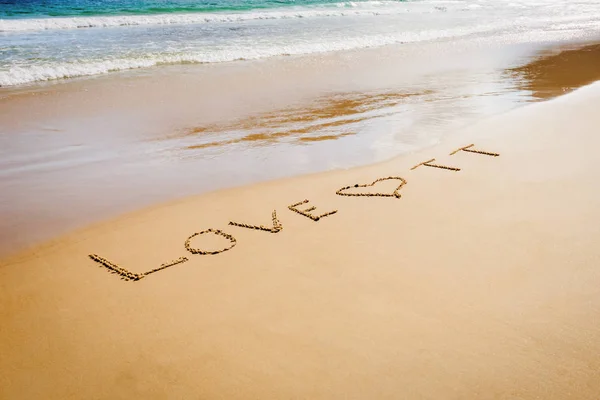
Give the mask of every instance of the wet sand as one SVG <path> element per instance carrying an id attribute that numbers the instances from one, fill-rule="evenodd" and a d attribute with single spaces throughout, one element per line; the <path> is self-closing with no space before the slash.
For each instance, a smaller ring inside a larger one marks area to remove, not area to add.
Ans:
<path id="1" fill-rule="evenodd" d="M 597 64 L 593 58 L 545 66 L 533 63 L 529 71 L 514 69 L 538 59 L 540 49 L 551 55 L 564 45 L 538 44 L 503 46 L 467 41 L 396 46 L 350 53 L 334 54 L 212 66 L 181 66 L 22 89 L 2 89 L 0 96 L 0 255 L 6 255 L 88 224 L 163 202 L 218 189 L 309 173 L 370 164 L 436 144 L 456 128 L 514 108 L 540 98 L 530 86 L 539 80 L 535 71 L 555 66 L 564 75 L 578 66 L 595 76 Z M 556 95 L 586 82 L 563 82 L 552 77 L 545 85 Z M 443 54 L 445 63 L 435 63 Z"/>
<path id="2" fill-rule="evenodd" d="M 102 398 L 119 399 L 142 398 L 262 399 L 269 398 L 354 399 L 596 399 L 600 389 L 600 258 L 599 241 L 600 195 L 596 183 L 600 176 L 598 103 L 600 99 L 600 82 L 560 98 L 527 106 L 457 131 L 441 144 L 372 166 L 297 177 L 216 192 L 141 211 L 76 232 L 5 260 L 0 266 L 0 387 L 5 398 Z M 369 188 L 376 179 L 392 177 Z M 249 230 L 239 223 L 260 227 Z"/>
<path id="3" fill-rule="evenodd" d="M 542 100 L 554 98 L 600 79 L 600 43 L 586 46 L 579 46 L 567 45 L 545 50 L 537 60 L 519 67 L 508 70 L 518 79 L 521 89 L 531 92 L 534 98 Z"/>

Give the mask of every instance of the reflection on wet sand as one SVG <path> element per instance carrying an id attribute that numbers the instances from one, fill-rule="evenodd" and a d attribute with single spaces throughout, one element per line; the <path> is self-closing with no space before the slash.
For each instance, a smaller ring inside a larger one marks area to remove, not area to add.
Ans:
<path id="1" fill-rule="evenodd" d="M 333 140 L 337 139 L 341 137 L 348 136 L 356 134 L 355 132 L 346 132 L 348 133 L 343 133 L 336 135 L 325 135 L 313 137 L 300 137 L 298 140 L 302 142 L 314 142 L 328 140 Z"/>
<path id="2" fill-rule="evenodd" d="M 333 140 L 356 134 L 360 131 L 358 124 L 374 119 L 392 115 L 398 111 L 392 108 L 410 99 L 425 102 L 434 102 L 438 100 L 449 100 L 443 89 L 429 88 L 410 92 L 394 91 L 373 93 L 341 93 L 317 99 L 307 106 L 275 110 L 231 122 L 200 126 L 185 130 L 171 138 L 197 139 L 200 143 L 187 144 L 184 149 L 193 150 L 221 147 L 243 143 L 252 146 L 268 146 L 280 142 L 296 144 Z M 507 69 L 503 75 L 514 82 L 513 90 L 530 92 L 532 97 L 527 97 L 524 101 L 534 101 L 553 98 L 566 92 L 600 79 L 600 43 L 583 47 L 576 47 L 547 50 L 541 53 L 540 57 L 522 66 Z M 484 93 L 470 94 L 453 93 L 450 97 L 456 100 L 474 97 L 499 96 L 506 94 L 508 90 L 501 90 Z"/>
<path id="3" fill-rule="evenodd" d="M 330 97 L 320 98 L 310 105 L 302 108 L 288 108 L 257 115 L 230 123 L 219 124 L 197 127 L 187 130 L 179 137 L 187 137 L 198 136 L 201 140 L 214 135 L 234 135 L 239 137 L 224 139 L 189 145 L 187 149 L 200 149 L 223 146 L 237 143 L 248 142 L 256 146 L 271 144 L 284 138 L 290 138 L 299 143 L 332 140 L 357 133 L 353 131 L 343 131 L 353 124 L 388 115 L 384 110 L 397 105 L 407 98 L 430 95 L 434 92 L 428 89 L 418 92 L 357 93 L 339 94 Z M 334 127 L 338 131 L 331 131 Z"/>
<path id="4" fill-rule="evenodd" d="M 518 89 L 532 91 L 533 100 L 543 100 L 555 97 L 600 79 L 600 43 L 584 47 L 562 49 L 558 54 L 555 50 L 543 52 L 539 58 L 525 65 L 507 70 L 510 77 L 516 79 Z"/>
<path id="5" fill-rule="evenodd" d="M 221 146 L 245 142 L 250 142 L 255 145 L 265 145 L 277 141 L 278 139 L 294 135 L 298 135 L 321 131 L 325 129 L 363 121 L 368 118 L 344 120 L 334 122 L 318 124 L 308 127 L 303 128 L 278 131 L 271 133 L 256 133 L 248 134 L 240 138 L 210 142 L 196 145 L 191 145 L 186 148 L 190 149 L 198 149 Z M 313 137 L 300 137 L 296 140 L 303 141 L 315 141 L 319 140 L 336 139 L 342 136 L 347 136 L 347 134 L 332 135 L 322 134 L 324 135 Z M 280 129 L 286 129 L 283 125 Z M 258 126 L 254 129 L 260 129 Z"/>

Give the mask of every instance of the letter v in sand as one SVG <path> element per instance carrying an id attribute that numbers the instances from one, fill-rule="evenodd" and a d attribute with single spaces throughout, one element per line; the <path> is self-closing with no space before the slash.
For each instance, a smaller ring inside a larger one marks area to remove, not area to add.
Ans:
<path id="1" fill-rule="evenodd" d="M 241 227 L 250 229 L 266 231 L 272 233 L 277 233 L 281 231 L 283 227 L 278 219 L 276 213 L 276 209 L 272 213 L 272 227 L 266 227 L 262 225 L 252 225 L 241 223 L 230 221 L 229 225 Z"/>

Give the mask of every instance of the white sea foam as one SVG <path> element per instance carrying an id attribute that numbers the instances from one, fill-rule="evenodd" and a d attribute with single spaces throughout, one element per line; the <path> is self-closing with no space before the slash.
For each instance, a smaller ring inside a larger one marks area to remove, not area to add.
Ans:
<path id="1" fill-rule="evenodd" d="M 153 15 L 0 20 L 0 48 L 0 87 L 60 79 L 105 74 L 110 72 L 172 64 L 226 62 L 243 59 L 247 60 L 276 56 L 331 52 L 381 46 L 403 42 L 415 42 L 473 35 L 480 37 L 491 36 L 548 40 L 582 36 L 582 32 L 599 33 L 600 5 L 592 0 L 577 0 L 577 7 L 554 0 L 536 0 L 537 7 L 527 0 L 429 0 L 405 2 L 372 0 L 364 2 L 339 2 L 335 4 L 232 13 L 208 13 Z M 63 31 L 72 27 L 110 27 L 157 24 L 145 29 L 130 28 Z M 201 26 L 211 23 L 230 22 L 235 24 Z M 350 18 L 332 18 L 324 22 L 319 17 L 344 17 Z M 168 29 L 164 24 L 183 24 Z M 280 22 L 259 20 L 286 20 Z"/>
<path id="2" fill-rule="evenodd" d="M 408 8 L 405 4 L 393 1 L 370 1 L 361 3 L 347 2 L 336 3 L 328 6 L 300 7 L 259 11 L 240 12 L 169 14 L 106 16 L 74 17 L 41 18 L 31 19 L 10 19 L 0 20 L 0 32 L 11 32 L 64 29 L 125 26 L 148 25 L 193 24 L 221 22 L 238 22 L 256 20 L 303 18 L 324 17 L 336 17 L 366 15 L 389 15 L 408 12 Z M 432 12 L 436 11 L 433 6 L 425 10 Z"/>
<path id="3" fill-rule="evenodd" d="M 350 38 L 324 39 L 319 41 L 288 43 L 271 43 L 260 46 L 239 46 L 218 50 L 203 50 L 177 53 L 162 53 L 144 54 L 136 57 L 82 60 L 65 62 L 56 62 L 23 66 L 15 66 L 0 72 L 0 86 L 11 86 L 35 82 L 105 74 L 110 72 L 152 67 L 161 65 L 214 63 L 258 59 L 276 56 L 309 54 L 377 47 L 394 44 L 464 37 L 476 34 L 477 36 L 502 33 L 504 37 L 526 37 L 528 41 L 559 39 L 568 37 L 569 28 L 582 26 L 582 17 L 561 17 L 548 20 L 538 20 L 528 21 L 527 17 L 517 23 L 520 29 L 514 30 L 514 21 L 505 21 L 492 25 L 488 24 L 462 28 L 442 30 L 433 30 L 418 32 L 399 32 L 392 34 L 383 34 Z M 536 25 L 562 29 L 566 34 L 555 33 L 560 36 L 551 36 L 547 30 L 532 30 Z M 595 20 L 587 21 L 592 27 Z M 510 31 L 505 29 L 512 26 Z"/>
<path id="4" fill-rule="evenodd" d="M 377 35 L 340 40 L 332 40 L 319 42 L 273 45 L 204 52 L 189 52 L 177 54 L 160 54 L 144 55 L 143 57 L 99 60 L 86 60 L 25 66 L 14 66 L 5 71 L 0 71 L 0 86 L 11 86 L 39 81 L 48 81 L 52 80 L 105 74 L 111 72 L 174 64 L 213 63 L 241 60 L 250 60 L 275 56 L 311 54 L 375 47 L 398 43 L 423 41 L 462 36 L 488 31 L 493 28 L 489 26 L 477 26 L 467 30 L 461 29 L 428 31 L 419 33 L 415 32 L 407 32 L 390 35 Z"/>

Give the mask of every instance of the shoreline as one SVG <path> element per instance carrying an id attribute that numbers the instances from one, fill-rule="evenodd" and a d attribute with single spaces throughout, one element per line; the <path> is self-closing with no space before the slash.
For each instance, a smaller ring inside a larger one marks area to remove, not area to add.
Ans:
<path id="1" fill-rule="evenodd" d="M 416 160 L 418 155 L 428 154 L 430 150 L 441 147 L 446 149 L 451 142 L 458 146 L 460 142 L 460 138 L 466 135 L 462 131 L 471 131 L 474 126 L 490 124 L 494 120 L 503 120 L 505 112 L 476 122 L 470 126 L 459 128 L 457 132 L 453 132 L 454 136 L 447 138 L 443 142 L 422 148 L 415 151 L 395 156 L 393 158 L 366 165 L 324 171 L 320 171 L 270 180 L 255 182 L 243 185 L 216 189 L 146 206 L 85 225 L 43 241 L 4 255 L 0 255 L 0 266 L 4 263 L 9 264 L 21 262 L 33 254 L 52 249 L 66 242 L 78 242 L 72 238 L 83 235 L 93 235 L 98 230 L 102 231 L 113 225 L 126 225 L 128 220 L 140 218 L 148 214 L 164 209 L 183 206 L 187 204 L 199 201 L 210 203 L 212 198 L 230 197 L 240 192 L 256 191 L 282 185 L 288 185 L 295 180 L 303 181 L 315 179 L 326 179 L 331 175 L 342 174 L 346 175 L 354 171 L 359 172 L 363 170 L 378 169 L 389 164 L 397 164 L 408 165 L 414 162 L 405 160 Z M 600 48 L 600 44 L 594 41 L 594 44 L 581 47 L 581 43 L 569 44 L 561 51 L 554 50 L 552 57 L 557 57 L 559 62 L 564 61 L 565 53 L 573 52 L 577 54 L 577 49 Z M 579 90 L 579 85 L 561 95 L 551 95 L 547 98 L 542 98 L 541 102 L 553 102 L 569 95 L 572 90 Z M 531 103 L 507 112 L 511 114 L 526 109 L 538 103 Z M 545 63 L 545 57 L 538 60 L 532 63 Z M 529 64 L 515 69 L 516 72 L 526 68 Z M 592 86 L 599 83 L 594 82 L 583 86 Z"/>
<path id="2" fill-rule="evenodd" d="M 366 170 L 381 169 L 388 165 L 400 164 L 406 167 L 413 165 L 407 171 L 420 166 L 415 160 L 425 157 L 432 151 L 440 148 L 448 150 L 453 146 L 459 146 L 452 151 L 457 151 L 464 147 L 472 146 L 475 154 L 478 150 L 475 143 L 470 143 L 466 146 L 459 145 L 466 141 L 473 141 L 474 137 L 469 134 L 474 128 L 483 125 L 491 125 L 494 120 L 502 121 L 506 115 L 517 115 L 521 112 L 529 113 L 532 107 L 543 103 L 561 101 L 570 95 L 571 90 L 563 94 L 519 107 L 513 110 L 478 121 L 467 127 L 459 128 L 457 132 L 453 132 L 454 136 L 447 138 L 442 142 L 385 160 L 366 165 L 323 171 L 314 172 L 293 176 L 264 181 L 254 182 L 240 186 L 226 187 L 162 202 L 143 207 L 91 223 L 11 253 L 0 256 L 0 266 L 23 262 L 32 256 L 37 258 L 35 254 L 60 247 L 65 242 L 79 242 L 73 239 L 78 236 L 94 236 L 95 232 L 105 230 L 115 225 L 120 226 L 127 225 L 129 220 L 143 218 L 148 214 L 175 207 L 183 207 L 196 202 L 210 203 L 213 199 L 225 197 L 229 198 L 241 193 L 253 192 L 261 190 L 268 190 L 281 185 L 293 185 L 295 181 L 303 182 L 311 180 L 326 180 L 335 175 L 344 176 L 355 172 L 362 176 Z M 589 87 L 600 87 L 600 80 L 583 86 L 584 91 Z M 581 87 L 576 87 L 572 91 L 578 91 Z M 482 139 L 490 139 L 489 134 Z M 488 152 L 482 149 L 482 153 Z"/>
<path id="3" fill-rule="evenodd" d="M 5 190 L 5 201 L 0 203 L 0 213 L 6 216 L 0 224 L 0 258 L 94 223 L 158 204 L 214 190 L 321 171 L 371 164 L 438 143 L 450 131 L 496 113 L 501 113 L 536 98 L 528 95 L 531 88 L 525 84 L 543 65 L 526 72 L 512 73 L 503 69 L 537 59 L 535 43 L 481 50 L 481 44 L 462 42 L 457 54 L 449 55 L 441 74 L 436 67 L 418 68 L 440 51 L 439 44 L 421 47 L 419 57 L 413 57 L 412 64 L 403 63 L 403 74 L 392 73 L 399 60 L 414 51 L 413 45 L 320 57 L 305 60 L 306 69 L 296 67 L 292 59 L 253 64 L 248 73 L 231 82 L 231 90 L 220 94 L 216 83 L 240 73 L 240 67 L 208 68 L 203 76 L 168 74 L 148 89 L 140 91 L 150 77 L 134 76 L 122 81 L 104 77 L 86 82 L 72 82 L 48 91 L 33 92 L 6 102 L 5 114 L 0 120 L 7 146 L 0 181 Z M 574 43 L 546 43 L 542 49 L 581 49 L 592 45 L 587 40 Z M 546 84 L 554 95 L 572 83 L 555 80 Z M 215 87 L 201 100 L 192 95 L 207 81 Z M 486 75 L 489 82 L 477 85 L 471 83 L 471 73 Z M 369 58 L 376 55 L 381 58 L 377 74 L 370 66 Z M 579 65 L 576 56 L 573 63 L 557 64 L 562 71 Z M 298 74 L 297 83 L 286 79 L 288 73 Z M 237 90 L 248 94 L 235 99 L 231 97 Z M 122 86 L 131 88 L 130 93 L 119 94 Z M 39 109 L 38 115 L 30 116 L 29 109 Z M 265 86 L 267 76 L 276 83 Z M 138 98 L 145 98 L 147 103 L 139 104 Z M 588 61 L 582 68 L 591 68 Z"/>
<path id="4" fill-rule="evenodd" d="M 472 43 L 474 38 L 466 37 L 450 37 L 420 42 L 400 42 L 370 47 L 334 50 L 324 52 L 274 55 L 262 58 L 250 59 L 240 59 L 216 62 L 181 63 L 166 63 L 152 66 L 113 71 L 105 74 L 87 75 L 32 82 L 14 85 L 0 86 L 0 101 L 6 97 L 14 97 L 54 89 L 58 91 L 65 90 L 77 90 L 77 86 L 83 86 L 87 83 L 99 82 L 105 84 L 113 80 L 127 81 L 142 77 L 153 76 L 163 77 L 171 75 L 189 74 L 191 69 L 205 68 L 209 69 L 225 67 L 234 67 L 244 64 L 254 67 L 264 63 L 284 63 L 289 61 L 298 63 L 303 61 L 314 62 L 318 59 L 328 64 L 332 60 L 343 59 L 347 56 L 358 59 L 372 57 L 377 57 L 383 54 L 385 58 L 389 58 L 391 53 L 402 49 L 407 46 L 416 47 L 422 46 L 427 47 L 455 43 L 468 44 L 465 48 L 470 50 L 488 45 L 502 47 L 501 43 L 496 42 L 497 38 L 491 37 L 478 38 L 479 44 Z M 519 48 L 531 48 L 534 52 L 563 47 L 576 48 L 596 44 L 600 41 L 598 32 L 586 32 L 570 37 L 549 37 L 545 39 L 539 38 L 529 41 L 521 41 L 509 42 L 503 46 Z"/>
<path id="5" fill-rule="evenodd" d="M 57 398 L 90 397 L 119 399 L 136 397 L 267 398 L 447 398 L 593 399 L 600 389 L 600 331 L 594 322 L 600 315 L 598 228 L 600 194 L 594 184 L 600 174 L 600 163 L 591 149 L 599 147 L 597 104 L 600 99 L 599 81 L 559 98 L 527 106 L 473 125 L 439 145 L 376 165 L 321 173 L 216 192 L 145 210 L 87 230 L 79 238 L 71 237 L 0 268 L 3 328 L 0 332 L 0 384 L 9 396 Z M 89 258 L 94 253 L 138 275 L 184 255 L 188 260 L 134 281 L 124 281 Z M 353 187 L 391 176 L 400 176 L 408 182 L 398 190 L 398 181 L 379 182 L 376 191 L 393 195 L 396 188 L 401 197 L 342 197 L 335 192 L 349 186 L 351 193 L 372 193 L 368 187 Z M 273 208 L 284 229 L 274 233 L 228 225 L 229 221 L 270 227 Z M 195 235 L 208 229 L 221 230 L 235 237 L 235 247 L 214 255 L 200 255 L 188 250 L 219 251 L 231 246 L 229 237 Z M 313 213 L 338 212 L 315 221 L 287 208 L 307 198 L 311 203 L 295 207 Z M 458 171 L 414 166 L 435 157 L 437 164 L 462 169 Z M 473 142 L 478 150 L 500 154 L 450 153 Z"/>

